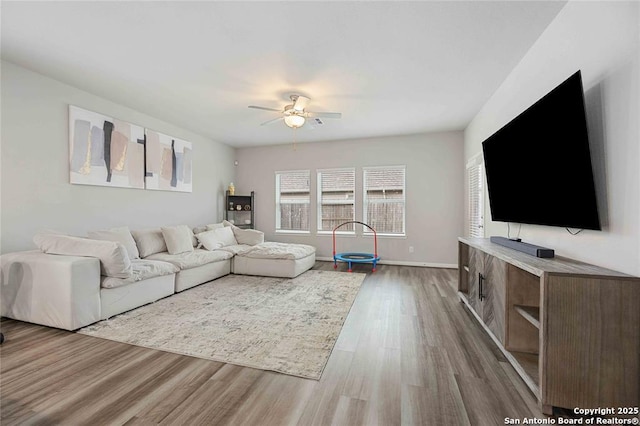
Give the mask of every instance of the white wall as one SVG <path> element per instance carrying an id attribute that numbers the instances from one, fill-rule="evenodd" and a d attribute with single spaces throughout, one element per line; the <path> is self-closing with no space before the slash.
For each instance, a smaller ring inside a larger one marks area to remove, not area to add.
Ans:
<path id="1" fill-rule="evenodd" d="M 133 229 L 173 224 L 195 225 L 214 222 L 222 218 L 224 190 L 234 176 L 234 149 L 172 125 L 7 62 L 1 64 L 1 108 L 2 118 L 1 141 L 1 195 L 2 199 L 1 236 L 1 252 L 7 252 L 34 248 L 32 237 L 38 230 L 53 229 L 76 235 L 84 235 L 90 230 L 126 225 Z M 68 133 L 68 103 L 118 118 L 192 142 L 194 151 L 193 193 L 184 193 L 78 185 L 69 184 Z"/>
<path id="2" fill-rule="evenodd" d="M 465 159 L 469 158 L 481 151 L 481 142 L 577 70 L 582 69 L 592 154 L 601 214 L 604 218 L 602 231 L 584 231 L 573 237 L 562 228 L 528 225 L 523 225 L 520 237 L 528 242 L 556 249 L 557 254 L 581 260 L 635 275 L 640 275 L 640 50 L 639 36 L 640 20 L 639 2 L 569 2 L 562 10 L 465 130 Z M 486 236 L 507 234 L 507 224 L 490 221 L 489 206 L 486 202 Z"/>
<path id="3" fill-rule="evenodd" d="M 332 257 L 332 235 L 316 235 L 316 169 L 356 167 L 356 220 L 362 220 L 362 167 L 385 165 L 406 165 L 406 238 L 390 237 L 380 237 L 378 251 L 383 260 L 420 265 L 457 265 L 457 237 L 462 234 L 463 212 L 463 132 L 442 133 L 328 142 L 298 144 L 295 151 L 292 143 L 276 146 L 237 149 L 236 195 L 256 191 L 256 228 L 265 231 L 268 240 L 306 243 L 317 247 L 319 257 Z M 311 234 L 305 236 L 275 233 L 275 171 L 302 170 L 311 170 Z M 371 237 L 343 237 L 338 240 L 338 252 L 373 252 L 373 242 Z M 414 247 L 414 253 L 409 253 L 409 246 Z"/>

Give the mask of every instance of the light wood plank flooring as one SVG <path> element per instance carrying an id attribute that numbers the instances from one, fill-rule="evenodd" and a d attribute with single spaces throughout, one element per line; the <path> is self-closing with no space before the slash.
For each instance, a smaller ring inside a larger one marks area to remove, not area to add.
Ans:
<path id="1" fill-rule="evenodd" d="M 6 319 L 0 324 L 7 340 L 0 348 L 0 423 L 5 426 L 30 424 L 97 425 L 145 425 L 150 424 L 205 425 L 231 424 L 256 425 L 500 425 L 506 418 L 543 417 L 532 395 L 499 351 L 459 301 L 455 290 L 457 270 L 380 265 L 376 273 L 370 274 L 370 265 L 355 265 L 355 271 L 368 274 L 347 319 L 320 382 L 153 350 Z M 315 269 L 333 270 L 330 262 L 317 262 Z"/>

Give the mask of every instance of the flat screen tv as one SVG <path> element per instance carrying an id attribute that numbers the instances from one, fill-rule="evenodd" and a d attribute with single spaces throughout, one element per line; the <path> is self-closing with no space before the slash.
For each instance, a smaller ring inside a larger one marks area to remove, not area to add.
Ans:
<path id="1" fill-rule="evenodd" d="M 578 71 L 482 143 L 492 220 L 498 221 L 597 230 L 601 229 L 599 219 L 587 128 L 581 75 Z"/>

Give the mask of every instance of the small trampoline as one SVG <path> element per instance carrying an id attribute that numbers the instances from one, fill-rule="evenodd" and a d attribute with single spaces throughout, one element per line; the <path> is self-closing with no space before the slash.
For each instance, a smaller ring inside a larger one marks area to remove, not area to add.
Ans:
<path id="1" fill-rule="evenodd" d="M 333 229 L 333 247 L 334 269 L 338 268 L 337 261 L 348 263 L 348 272 L 352 272 L 352 263 L 370 263 L 373 265 L 372 272 L 376 271 L 377 262 L 381 260 L 377 253 L 377 235 L 375 229 L 365 223 L 357 221 L 348 221 L 350 222 L 345 222 Z M 336 230 L 343 226 L 351 223 L 364 225 L 374 233 L 374 253 L 358 253 L 352 252 L 336 253 Z"/>

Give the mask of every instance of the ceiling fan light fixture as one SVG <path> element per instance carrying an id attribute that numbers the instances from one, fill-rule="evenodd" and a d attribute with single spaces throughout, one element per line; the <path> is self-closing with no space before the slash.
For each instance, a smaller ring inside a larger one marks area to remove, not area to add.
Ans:
<path id="1" fill-rule="evenodd" d="M 284 121 L 287 126 L 291 128 L 298 128 L 302 127 L 305 123 L 305 117 L 300 115 L 290 114 L 292 115 L 285 116 Z"/>
<path id="2" fill-rule="evenodd" d="M 276 112 L 280 113 L 281 117 L 264 122 L 260 125 L 265 125 L 277 122 L 284 121 L 289 128 L 296 129 L 304 126 L 307 117 L 319 121 L 318 117 L 333 118 L 341 118 L 341 113 L 329 112 L 317 112 L 307 111 L 306 108 L 311 98 L 295 94 L 289 95 L 292 102 L 292 103 L 284 106 L 282 110 L 275 109 L 273 108 L 250 105 L 249 108 Z"/>

